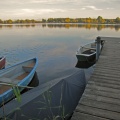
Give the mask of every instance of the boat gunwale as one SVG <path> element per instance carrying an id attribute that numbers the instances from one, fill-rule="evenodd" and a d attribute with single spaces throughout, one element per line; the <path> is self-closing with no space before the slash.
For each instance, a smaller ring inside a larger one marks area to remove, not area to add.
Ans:
<path id="1" fill-rule="evenodd" d="M 88 57 L 93 55 L 96 54 L 96 51 L 90 54 L 86 54 L 80 53 L 81 54 L 76 54 L 76 56 L 84 56 Z"/>
<path id="2" fill-rule="evenodd" d="M 4 60 L 4 59 L 7 57 L 4 56 L 0 57 L 0 62 Z"/>

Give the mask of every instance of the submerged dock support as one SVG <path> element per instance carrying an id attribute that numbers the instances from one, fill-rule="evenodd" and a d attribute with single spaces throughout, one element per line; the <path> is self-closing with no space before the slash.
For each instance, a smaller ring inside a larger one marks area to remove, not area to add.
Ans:
<path id="1" fill-rule="evenodd" d="M 95 41 L 96 43 L 96 62 L 98 60 L 100 52 L 101 39 L 102 38 L 98 36 Z"/>

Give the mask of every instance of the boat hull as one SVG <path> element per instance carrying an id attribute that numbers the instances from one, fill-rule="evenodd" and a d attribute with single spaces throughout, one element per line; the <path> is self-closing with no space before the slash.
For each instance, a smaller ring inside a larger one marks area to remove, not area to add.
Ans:
<path id="1" fill-rule="evenodd" d="M 5 68 L 6 58 L 5 57 L 1 57 L 0 60 L 0 69 L 1 69 Z"/>
<path id="2" fill-rule="evenodd" d="M 83 61 L 81 62 L 85 61 L 83 62 L 89 62 L 87 63 L 91 62 L 95 62 L 96 57 L 96 53 L 93 54 L 89 56 L 86 56 L 82 54 L 78 55 L 76 55 L 76 56 L 78 60 L 79 61 Z"/>

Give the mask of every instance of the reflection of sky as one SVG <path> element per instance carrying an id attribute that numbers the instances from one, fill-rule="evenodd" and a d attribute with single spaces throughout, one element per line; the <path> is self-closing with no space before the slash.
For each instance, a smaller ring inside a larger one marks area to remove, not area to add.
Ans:
<path id="1" fill-rule="evenodd" d="M 8 66 L 21 61 L 34 57 L 38 57 L 39 61 L 39 64 L 37 69 L 38 77 L 39 77 L 41 82 L 43 82 L 49 80 L 53 78 L 61 77 L 77 70 L 79 68 L 75 68 L 76 62 L 77 64 L 77 59 L 75 55 L 76 51 L 77 51 L 78 47 L 91 41 L 95 39 L 98 35 L 103 36 L 111 36 L 118 37 L 120 36 L 120 32 L 113 29 L 104 29 L 100 31 L 98 31 L 95 29 L 91 29 L 89 30 L 84 28 L 78 29 L 80 28 L 73 28 L 69 29 L 63 28 L 51 28 L 51 29 L 47 27 L 44 28 L 38 25 L 38 26 L 26 28 L 27 27 L 15 27 L 15 26 L 11 28 L 6 27 L 2 27 L 2 29 L 0 29 L 0 46 L 1 56 L 5 55 L 7 59 L 7 64 Z"/>

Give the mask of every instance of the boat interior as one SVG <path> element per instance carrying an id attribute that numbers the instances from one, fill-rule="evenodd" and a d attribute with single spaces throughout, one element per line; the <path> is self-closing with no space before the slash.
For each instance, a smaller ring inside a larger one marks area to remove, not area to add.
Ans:
<path id="1" fill-rule="evenodd" d="M 91 54 L 95 52 L 95 50 L 94 50 L 88 49 L 90 50 L 87 50 L 81 53 L 84 54 Z"/>
<path id="2" fill-rule="evenodd" d="M 1 94 L 10 89 L 11 89 L 11 85 L 9 84 L 15 84 L 16 85 L 28 75 L 33 68 L 35 64 L 35 62 L 34 62 L 30 63 L 31 64 L 21 66 L 21 70 L 19 65 L 19 69 L 18 71 L 18 67 L 13 70 L 12 68 L 9 72 L 8 70 L 8 73 L 3 75 L 4 76 L 0 76 L 0 94 Z M 15 75 L 12 74 L 16 74 L 14 73 L 19 72 L 19 74 Z"/>

